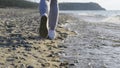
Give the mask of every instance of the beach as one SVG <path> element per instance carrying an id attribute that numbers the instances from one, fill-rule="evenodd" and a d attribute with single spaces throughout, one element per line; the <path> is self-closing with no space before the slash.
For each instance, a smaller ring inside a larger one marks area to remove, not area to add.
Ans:
<path id="1" fill-rule="evenodd" d="M 62 14 L 61 15 L 60 13 L 58 26 L 56 30 L 57 35 L 55 39 L 53 40 L 45 39 L 41 39 L 39 36 L 38 31 L 40 20 L 40 15 L 37 9 L 28 9 L 10 8 L 0 8 L 0 68 L 63 68 L 65 67 L 64 63 L 66 62 L 61 62 L 60 59 L 61 49 L 65 47 L 61 45 L 58 45 L 63 42 L 68 36 L 72 36 L 76 35 L 76 33 L 72 31 L 68 30 L 69 29 L 62 27 L 67 23 L 69 23 L 69 20 L 75 19 L 73 17 L 68 15 Z"/>
<path id="2" fill-rule="evenodd" d="M 41 39 L 39 36 L 38 30 L 40 21 L 40 15 L 38 10 L 36 9 L 30 9 L 10 8 L 1 8 L 0 11 L 0 68 L 119 68 L 120 66 L 120 11 L 70 11 L 66 11 L 60 12 L 59 17 L 58 25 L 56 31 L 57 35 L 55 39 L 53 40 L 45 39 Z"/>

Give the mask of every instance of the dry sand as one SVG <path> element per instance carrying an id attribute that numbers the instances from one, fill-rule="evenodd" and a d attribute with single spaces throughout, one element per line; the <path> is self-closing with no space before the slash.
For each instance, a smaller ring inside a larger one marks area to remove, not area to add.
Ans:
<path id="1" fill-rule="evenodd" d="M 2 9 L 1 7 L 0 12 L 0 68 L 63 68 L 65 67 L 63 61 L 61 64 L 59 55 L 61 50 L 60 48 L 63 46 L 59 45 L 66 37 L 71 35 L 75 35 L 75 33 L 64 28 L 60 25 L 65 25 L 63 24 L 68 23 L 68 20 L 75 19 L 70 16 L 68 16 L 64 14 L 60 14 L 59 23 L 56 32 L 57 32 L 57 36 L 55 40 L 43 39 L 40 38 L 38 32 L 40 16 L 38 11 L 37 10 L 29 9 L 20 9 L 10 8 Z"/>

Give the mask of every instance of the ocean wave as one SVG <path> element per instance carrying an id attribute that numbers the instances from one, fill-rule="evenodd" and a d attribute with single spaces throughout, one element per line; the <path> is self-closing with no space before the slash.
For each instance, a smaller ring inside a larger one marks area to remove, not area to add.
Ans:
<path id="1" fill-rule="evenodd" d="M 114 16 L 108 17 L 101 21 L 104 22 L 115 23 L 119 23 L 120 25 L 120 15 L 118 15 Z"/>
<path id="2" fill-rule="evenodd" d="M 90 14 L 88 15 L 79 15 L 79 19 L 82 19 L 83 21 L 90 22 L 97 22 L 101 21 L 106 18 L 106 16 L 97 14 Z"/>
<path id="3" fill-rule="evenodd" d="M 79 18 L 83 20 L 83 21 L 90 22 L 97 22 L 95 23 L 99 22 L 103 22 L 112 23 L 120 24 L 120 15 L 111 16 L 107 16 L 96 14 L 97 15 L 91 14 L 92 15 L 88 14 L 90 15 L 85 14 L 87 15 L 83 14 L 85 15 L 79 15 Z"/>

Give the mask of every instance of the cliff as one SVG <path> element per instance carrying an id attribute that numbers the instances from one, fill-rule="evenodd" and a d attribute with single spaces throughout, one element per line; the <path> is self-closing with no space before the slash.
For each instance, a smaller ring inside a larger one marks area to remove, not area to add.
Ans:
<path id="1" fill-rule="evenodd" d="M 59 6 L 60 10 L 106 10 L 99 5 L 99 4 L 91 2 L 87 3 L 60 3 Z"/>

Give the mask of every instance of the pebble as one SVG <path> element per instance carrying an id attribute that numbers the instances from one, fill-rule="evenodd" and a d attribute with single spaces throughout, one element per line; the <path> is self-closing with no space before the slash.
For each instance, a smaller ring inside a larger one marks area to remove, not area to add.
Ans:
<path id="1" fill-rule="evenodd" d="M 28 44 L 25 44 L 24 47 L 29 48 L 33 47 L 32 46 Z"/>
<path id="2" fill-rule="evenodd" d="M 0 65 L 4 65 L 5 64 L 0 62 Z"/>
<path id="3" fill-rule="evenodd" d="M 24 64 L 22 64 L 21 63 L 20 68 L 26 68 Z"/>
<path id="4" fill-rule="evenodd" d="M 78 60 L 74 60 L 74 63 L 79 63 L 79 61 Z"/>
<path id="5" fill-rule="evenodd" d="M 71 63 L 73 64 L 69 64 L 69 66 L 75 66 L 75 64 Z"/>
<path id="6" fill-rule="evenodd" d="M 18 63 L 21 63 L 21 61 L 18 61 Z"/>
<path id="7" fill-rule="evenodd" d="M 7 58 L 6 61 L 14 61 L 14 58 Z"/>
<path id="8" fill-rule="evenodd" d="M 29 56 L 25 53 L 23 53 L 23 56 L 27 57 Z"/>
<path id="9" fill-rule="evenodd" d="M 21 38 L 22 36 L 22 34 L 16 33 L 12 34 L 14 33 L 10 34 L 10 37 L 17 37 Z"/>
<path id="10" fill-rule="evenodd" d="M 13 57 L 16 59 L 19 59 L 19 57 L 17 56 Z"/>
<path id="11" fill-rule="evenodd" d="M 31 51 L 31 48 L 25 48 L 26 51 Z"/>
<path id="12" fill-rule="evenodd" d="M 26 58 L 24 57 L 20 57 L 20 59 L 26 61 Z"/>
<path id="13" fill-rule="evenodd" d="M 45 63 L 40 65 L 44 66 L 42 67 L 50 67 L 50 63 Z"/>
<path id="14" fill-rule="evenodd" d="M 58 45 L 59 48 L 68 48 L 64 45 Z"/>
<path id="15" fill-rule="evenodd" d="M 35 67 L 30 65 L 26 68 L 33 68 Z"/>
<path id="16" fill-rule="evenodd" d="M 12 50 L 16 50 L 16 47 L 13 47 Z"/>
<path id="17" fill-rule="evenodd" d="M 8 49 L 8 52 L 11 52 L 11 49 Z"/>
<path id="18" fill-rule="evenodd" d="M 55 55 L 54 54 L 50 54 L 46 57 L 55 57 Z"/>
<path id="19" fill-rule="evenodd" d="M 34 55 L 32 55 L 36 58 L 38 58 L 38 56 Z"/>
<path id="20" fill-rule="evenodd" d="M 34 47 L 35 50 L 39 50 L 39 47 Z"/>
<path id="21" fill-rule="evenodd" d="M 12 29 L 6 29 L 7 32 L 10 33 L 14 30 Z"/>
<path id="22" fill-rule="evenodd" d="M 59 67 L 60 66 L 65 66 L 69 64 L 68 62 L 63 62 L 65 63 L 60 63 Z"/>

